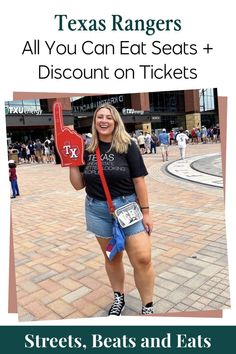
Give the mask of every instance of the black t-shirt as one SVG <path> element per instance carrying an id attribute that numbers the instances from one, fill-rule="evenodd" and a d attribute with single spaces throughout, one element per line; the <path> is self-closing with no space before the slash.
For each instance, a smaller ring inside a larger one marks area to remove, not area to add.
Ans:
<path id="1" fill-rule="evenodd" d="M 112 199 L 122 196 L 134 194 L 135 190 L 132 178 L 144 176 L 148 174 L 141 155 L 136 143 L 132 141 L 128 148 L 128 153 L 118 154 L 112 148 L 110 151 L 110 143 L 99 142 L 99 146 L 104 173 Z M 80 171 L 84 173 L 85 185 L 86 193 L 91 197 L 102 200 L 106 200 L 106 198 L 98 171 L 96 159 L 96 153 L 92 154 L 87 151 L 84 154 L 85 165 L 79 167 Z"/>

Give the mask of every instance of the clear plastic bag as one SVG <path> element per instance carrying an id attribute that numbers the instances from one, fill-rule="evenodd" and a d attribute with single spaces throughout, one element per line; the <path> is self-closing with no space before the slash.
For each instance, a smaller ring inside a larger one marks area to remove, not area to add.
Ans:
<path id="1" fill-rule="evenodd" d="M 135 202 L 131 202 L 115 210 L 115 215 L 119 223 L 122 228 L 125 228 L 132 225 L 137 222 L 143 219 L 143 215 L 140 209 L 138 204 Z"/>

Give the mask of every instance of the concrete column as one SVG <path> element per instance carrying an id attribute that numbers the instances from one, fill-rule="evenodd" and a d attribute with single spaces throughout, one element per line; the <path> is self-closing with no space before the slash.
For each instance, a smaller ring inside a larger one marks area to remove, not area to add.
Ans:
<path id="1" fill-rule="evenodd" d="M 199 113 L 200 111 L 200 105 L 199 94 L 199 90 L 185 90 L 184 93 L 185 107 L 185 111 L 186 113 L 197 112 Z"/>
<path id="2" fill-rule="evenodd" d="M 148 111 L 150 110 L 149 93 L 139 93 L 135 94 L 131 94 L 131 104 L 133 109 L 138 110 Z"/>
<path id="3" fill-rule="evenodd" d="M 190 133 L 192 129 L 197 127 L 201 129 L 201 114 L 199 113 L 193 113 L 191 114 L 187 114 L 185 115 L 186 119 L 186 129 L 189 130 Z"/>
<path id="4" fill-rule="evenodd" d="M 145 111 L 149 111 L 150 110 L 149 93 L 139 93 L 135 94 L 131 94 L 131 103 L 132 109 Z M 140 128 L 136 128 L 138 129 L 142 129 L 144 133 L 145 132 L 151 132 L 151 123 L 148 122 L 140 124 Z"/>
<path id="5" fill-rule="evenodd" d="M 151 123 L 145 122 L 147 123 L 142 123 L 142 129 L 144 133 L 146 132 L 151 133 L 152 129 L 151 127 Z"/>
<path id="6" fill-rule="evenodd" d="M 66 98 L 51 98 L 47 100 L 48 102 L 48 108 L 49 112 L 52 112 L 53 108 L 53 104 L 56 102 L 61 102 L 63 111 L 71 111 L 71 105 L 70 98 L 68 97 L 64 97 Z"/>
<path id="7" fill-rule="evenodd" d="M 186 128 L 190 131 L 194 128 L 199 127 L 197 128 L 201 128 L 201 122 L 200 107 L 199 90 L 185 90 L 184 93 L 185 106 L 186 118 Z"/>
<path id="8" fill-rule="evenodd" d="M 65 112 L 71 112 L 71 105 L 70 98 L 68 97 L 63 97 L 65 98 L 58 97 L 60 98 L 51 98 L 47 100 L 48 102 L 48 111 L 51 112 L 53 111 L 53 104 L 56 102 L 60 102 L 62 105 L 62 109 L 64 112 L 65 115 Z M 71 129 L 74 130 L 74 124 L 68 124 L 68 119 L 66 124 L 66 122 L 65 116 L 64 118 L 64 124 Z M 73 119 L 72 117 L 72 120 L 70 119 L 71 122 Z"/>

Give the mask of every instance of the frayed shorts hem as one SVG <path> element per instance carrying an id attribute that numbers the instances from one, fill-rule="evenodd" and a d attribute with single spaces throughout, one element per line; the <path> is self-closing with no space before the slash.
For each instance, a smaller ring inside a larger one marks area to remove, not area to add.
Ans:
<path id="1" fill-rule="evenodd" d="M 146 230 L 142 230 L 137 232 L 136 232 L 132 234 L 126 235 L 125 237 L 127 238 L 132 237 L 139 234 L 144 232 L 147 233 Z M 109 236 L 99 235 L 95 234 L 95 237 L 105 239 L 112 239 L 113 237 L 114 236 Z M 88 230 L 86 231 L 88 231 L 92 233 L 93 233 L 92 231 Z"/>

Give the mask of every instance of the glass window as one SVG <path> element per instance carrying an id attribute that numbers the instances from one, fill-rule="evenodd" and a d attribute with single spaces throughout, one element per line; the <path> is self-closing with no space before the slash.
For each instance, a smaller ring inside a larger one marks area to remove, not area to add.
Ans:
<path id="1" fill-rule="evenodd" d="M 184 112 L 184 92 L 182 91 L 170 91 L 166 92 L 153 92 L 149 94 L 150 106 L 151 113 L 152 112 L 163 112 L 167 113 L 180 112 Z"/>
<path id="2" fill-rule="evenodd" d="M 200 104 L 200 111 L 202 112 L 206 111 L 213 110 L 215 109 L 214 98 L 214 91 L 211 87 L 210 89 L 201 89 L 199 90 Z"/>

